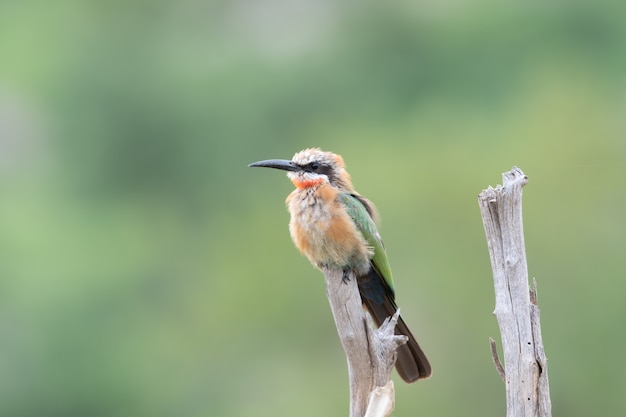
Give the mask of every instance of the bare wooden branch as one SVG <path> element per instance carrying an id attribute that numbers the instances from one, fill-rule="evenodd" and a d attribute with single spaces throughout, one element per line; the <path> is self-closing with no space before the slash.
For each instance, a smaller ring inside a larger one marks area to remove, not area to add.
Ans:
<path id="1" fill-rule="evenodd" d="M 547 359 L 543 345 L 540 323 L 539 310 L 537 303 L 537 283 L 535 278 L 533 278 L 533 286 L 530 291 L 531 307 L 531 324 L 533 331 L 533 335 L 535 351 L 535 356 L 539 366 L 538 395 L 538 405 L 539 411 L 537 415 L 541 417 L 547 416 L 551 416 L 551 401 L 549 393 L 549 389 Z"/>
<path id="2" fill-rule="evenodd" d="M 496 302 L 494 313 L 498 321 L 502 339 L 504 358 L 504 376 L 506 387 L 507 417 L 550 417 L 551 412 L 547 372 L 547 364 L 541 338 L 538 309 L 535 303 L 531 303 L 531 293 L 529 288 L 522 219 L 522 188 L 529 180 L 519 168 L 513 166 L 512 170 L 503 174 L 503 185 L 495 188 L 489 187 L 478 196 L 493 273 Z M 533 296 L 536 301 L 536 292 Z"/>
<path id="3" fill-rule="evenodd" d="M 390 380 L 384 387 L 376 387 L 371 393 L 366 413 L 364 417 L 383 417 L 390 416 L 395 406 L 394 400 L 395 396 L 395 391 L 393 381 Z"/>
<path id="4" fill-rule="evenodd" d="M 395 335 L 394 331 L 399 312 L 391 319 L 384 322 L 379 329 L 375 329 L 373 321 L 363 309 L 355 277 L 352 274 L 347 282 L 342 281 L 343 274 L 341 270 L 323 269 L 327 287 L 326 290 L 341 343 L 346 354 L 350 381 L 350 417 L 388 417 L 394 408 L 395 392 L 390 377 L 396 358 L 396 348 L 407 341 L 406 336 Z"/>
<path id="5" fill-rule="evenodd" d="M 504 383 L 506 383 L 506 378 L 504 368 L 501 362 L 498 354 L 497 349 L 496 343 L 494 339 L 490 337 L 489 340 L 490 345 L 490 349 L 492 356 L 493 361 L 497 371 L 501 378 Z"/>

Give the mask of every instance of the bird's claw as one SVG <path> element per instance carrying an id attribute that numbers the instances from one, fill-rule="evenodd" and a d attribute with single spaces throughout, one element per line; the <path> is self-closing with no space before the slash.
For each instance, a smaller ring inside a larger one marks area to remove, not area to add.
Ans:
<path id="1" fill-rule="evenodd" d="M 343 270 L 342 281 L 345 285 L 346 284 L 350 281 L 350 271 L 346 269 Z"/>

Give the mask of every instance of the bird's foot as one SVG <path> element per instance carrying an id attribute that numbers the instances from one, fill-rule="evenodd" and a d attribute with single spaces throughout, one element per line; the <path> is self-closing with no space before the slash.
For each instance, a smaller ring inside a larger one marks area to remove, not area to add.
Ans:
<path id="1" fill-rule="evenodd" d="M 343 270 L 342 281 L 345 285 L 346 284 L 350 281 L 350 271 L 349 269 L 345 269 Z"/>

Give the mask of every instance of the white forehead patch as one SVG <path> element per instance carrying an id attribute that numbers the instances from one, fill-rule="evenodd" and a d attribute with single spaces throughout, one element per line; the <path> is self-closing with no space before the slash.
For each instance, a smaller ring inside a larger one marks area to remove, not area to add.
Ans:
<path id="1" fill-rule="evenodd" d="M 296 153 L 291 160 L 298 165 L 306 165 L 312 162 L 318 162 L 333 166 L 338 166 L 337 162 L 341 160 L 341 157 L 330 152 L 325 152 L 318 148 L 309 148 Z"/>

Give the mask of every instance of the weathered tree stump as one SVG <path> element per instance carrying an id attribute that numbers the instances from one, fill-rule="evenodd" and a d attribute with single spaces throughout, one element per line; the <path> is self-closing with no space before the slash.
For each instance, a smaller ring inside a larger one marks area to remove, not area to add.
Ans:
<path id="1" fill-rule="evenodd" d="M 395 392 L 390 376 L 396 360 L 396 348 L 408 341 L 406 336 L 393 334 L 400 311 L 386 321 L 376 330 L 373 321 L 369 315 L 363 308 L 355 276 L 351 275 L 347 283 L 342 280 L 343 274 L 341 270 L 324 269 L 327 288 L 327 294 L 341 343 L 346 354 L 348 364 L 350 391 L 350 417 L 387 417 L 393 412 Z"/>
<path id="2" fill-rule="evenodd" d="M 495 366 L 506 384 L 507 417 L 551 417 L 551 411 L 546 358 L 542 342 L 535 282 L 531 291 L 529 287 L 522 219 L 522 188 L 529 180 L 519 168 L 513 166 L 512 170 L 503 174 L 503 184 L 494 188 L 490 187 L 480 193 L 478 199 L 487 240 L 493 274 L 496 303 L 494 313 L 497 319 L 501 335 L 504 354 L 504 368 L 500 363 L 495 347 L 495 342 L 491 338 L 491 348 Z"/>

